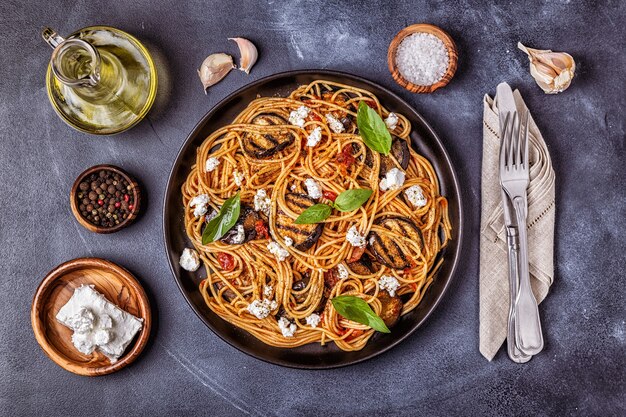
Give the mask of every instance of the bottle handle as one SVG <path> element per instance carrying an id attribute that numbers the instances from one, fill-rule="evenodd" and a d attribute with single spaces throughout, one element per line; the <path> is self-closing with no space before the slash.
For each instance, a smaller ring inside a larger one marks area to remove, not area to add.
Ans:
<path id="1" fill-rule="evenodd" d="M 54 49 L 50 62 L 52 71 L 54 75 L 59 81 L 68 86 L 83 86 L 94 87 L 100 80 L 100 74 L 101 58 L 99 53 L 95 47 L 90 43 L 82 39 L 73 38 L 69 39 L 65 39 L 57 34 L 52 28 L 45 27 L 42 32 L 43 39 Z M 82 49 L 86 51 L 90 58 L 90 72 L 85 76 L 79 78 L 66 74 L 63 69 L 63 60 L 67 58 L 65 55 L 72 47 Z"/>

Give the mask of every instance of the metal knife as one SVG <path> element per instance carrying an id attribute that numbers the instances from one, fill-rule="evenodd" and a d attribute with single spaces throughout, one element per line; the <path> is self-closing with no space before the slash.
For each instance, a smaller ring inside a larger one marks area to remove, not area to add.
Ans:
<path id="1" fill-rule="evenodd" d="M 518 363 L 524 363 L 529 361 L 532 356 L 525 354 L 518 349 L 515 342 L 515 324 L 514 303 L 516 299 L 519 285 L 519 266 L 518 252 L 519 248 L 518 233 L 518 227 L 514 209 L 512 203 L 505 191 L 501 188 L 501 196 L 502 200 L 505 226 L 507 237 L 509 276 L 510 301 L 507 332 L 507 353 L 511 360 Z M 497 86 L 496 101 L 500 117 L 500 138 L 503 138 L 504 125 L 505 121 L 504 116 L 508 111 L 512 114 L 517 112 L 512 89 L 507 83 L 502 83 Z"/>

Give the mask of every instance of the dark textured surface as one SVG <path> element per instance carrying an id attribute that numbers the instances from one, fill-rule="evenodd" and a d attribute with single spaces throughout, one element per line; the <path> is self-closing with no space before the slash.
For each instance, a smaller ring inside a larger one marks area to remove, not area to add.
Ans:
<path id="1" fill-rule="evenodd" d="M 626 94 L 624 86 L 626 5 L 622 2 L 517 2 L 501 7 L 473 2 L 399 2 L 385 7 L 382 2 L 357 7 L 345 2 L 272 2 L 218 3 L 149 1 L 71 2 L 30 3 L 4 0 L 0 3 L 0 22 L 4 32 L 0 40 L 0 233 L 3 276 L 0 283 L 0 415 L 192 415 L 418 415 L 625 415 L 626 343 L 624 272 L 625 185 L 624 181 Z M 332 371 L 298 371 L 266 364 L 241 353 L 222 342 L 195 317 L 175 285 L 164 256 L 160 214 L 167 173 L 184 138 L 207 110 L 234 89 L 268 74 L 295 68 L 328 68 L 344 70 L 369 78 L 397 91 L 428 119 L 444 140 L 463 182 L 467 225 L 466 257 L 444 302 L 424 327 L 394 350 L 364 364 Z M 504 80 L 519 88 L 546 138 L 557 173 L 556 281 L 541 310 L 546 340 L 546 350 L 526 365 L 514 365 L 502 350 L 490 364 L 478 353 L 478 253 L 482 96 Z M 69 374 L 44 356 L 30 329 L 29 308 L 34 290 L 47 271 L 67 259 L 91 255 L 107 258 L 126 266 L 139 277 L 151 298 L 156 320 L 152 341 L 136 363 L 113 375 L 90 379 Z M 161 83 L 156 105 L 147 120 L 130 131 L 113 137 L 92 137 L 70 130 L 55 114 L 46 97 L 43 74 L 51 51 L 38 36 L 43 25 L 53 26 L 62 34 L 93 24 L 108 24 L 131 32 L 146 42 L 159 61 Z M 111 236 L 94 235 L 81 228 L 71 215 L 67 195 L 75 176 L 88 166 L 110 162 L 126 169 L 144 183 L 148 203 L 143 217 L 131 227 Z M 460 53 L 459 70 L 449 86 L 431 96 L 414 96 L 395 86 L 386 67 L 386 48 L 393 35 L 407 24 L 425 21 L 443 26 L 456 39 Z M 533 46 L 569 51 L 577 59 L 577 76 L 570 90 L 557 96 L 544 96 L 527 73 L 527 58 L 514 46 L 519 39 Z M 260 48 L 260 59 L 250 76 L 235 71 L 205 97 L 194 70 L 211 51 L 237 52 L 235 44 L 226 42 L 226 36 L 249 36 Z"/>

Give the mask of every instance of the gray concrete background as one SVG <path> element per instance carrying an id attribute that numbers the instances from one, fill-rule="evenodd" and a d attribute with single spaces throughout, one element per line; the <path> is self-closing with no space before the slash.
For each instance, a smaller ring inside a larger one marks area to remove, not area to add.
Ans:
<path id="1" fill-rule="evenodd" d="M 624 271 L 625 188 L 624 184 L 626 97 L 624 85 L 626 3 L 617 1 L 600 2 L 562 1 L 508 2 L 500 6 L 474 1 L 409 2 L 277 1 L 260 2 L 76 1 L 38 3 L 6 0 L 0 1 L 0 228 L 2 276 L 0 280 L 0 415 L 34 415 L 326 415 L 625 415 L 626 343 Z M 466 218 L 469 224 L 464 258 L 447 297 L 426 325 L 395 349 L 366 363 L 332 371 L 297 371 L 263 363 L 228 346 L 203 325 L 184 301 L 167 266 L 161 234 L 162 197 L 174 155 L 197 121 L 221 98 L 253 80 L 287 69 L 334 68 L 370 78 L 398 93 L 420 111 L 443 138 L 463 185 Z M 482 96 L 493 93 L 501 80 L 520 88 L 547 141 L 557 174 L 556 279 L 551 293 L 541 308 L 546 341 L 545 351 L 524 366 L 511 363 L 502 350 L 490 364 L 478 353 L 478 250 L 482 115 Z M 101 256 L 127 267 L 138 276 L 151 298 L 156 319 L 151 343 L 135 364 L 113 375 L 95 378 L 78 377 L 61 369 L 45 356 L 34 339 L 29 320 L 31 298 L 42 277 L 57 264 L 80 256 Z M 158 60 L 161 82 L 156 106 L 145 121 L 128 132 L 112 137 L 93 137 L 71 130 L 56 116 L 46 97 L 44 75 L 51 50 L 38 35 L 45 24 L 64 34 L 92 24 L 108 24 L 130 32 L 146 43 Z M 80 227 L 71 215 L 67 195 L 74 179 L 83 169 L 98 163 L 114 163 L 135 174 L 145 187 L 149 201 L 143 217 L 132 227 L 110 236 L 92 234 Z M 413 95 L 395 85 L 386 67 L 387 46 L 394 34 L 408 24 L 427 21 L 447 29 L 458 43 L 460 58 L 458 73 L 448 87 L 430 96 Z M 534 47 L 569 51 L 577 60 L 577 76 L 568 92 L 546 97 L 529 77 L 527 57 L 515 48 L 518 39 Z M 247 36 L 259 46 L 260 58 L 249 77 L 236 70 L 204 96 L 195 70 L 208 54 L 220 51 L 236 54 L 236 46 L 225 38 Z"/>

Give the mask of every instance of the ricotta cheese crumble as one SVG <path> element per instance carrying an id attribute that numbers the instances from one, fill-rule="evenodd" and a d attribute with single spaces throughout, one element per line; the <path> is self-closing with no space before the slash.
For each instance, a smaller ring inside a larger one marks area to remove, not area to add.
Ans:
<path id="1" fill-rule="evenodd" d="M 322 197 L 322 191 L 318 183 L 318 182 L 311 178 L 307 178 L 304 183 L 307 189 L 308 196 L 314 199 L 318 199 Z"/>
<path id="2" fill-rule="evenodd" d="M 283 336 L 288 338 L 293 337 L 295 332 L 297 329 L 297 325 L 284 317 L 281 317 L 278 321 L 278 325 L 280 329 Z"/>
<path id="3" fill-rule="evenodd" d="M 385 177 L 381 180 L 379 184 L 379 188 L 384 191 L 389 190 L 395 190 L 400 188 L 404 184 L 405 178 L 405 173 L 397 168 L 394 167 L 388 171 L 385 175 Z"/>
<path id="4" fill-rule="evenodd" d="M 289 122 L 293 125 L 300 127 L 303 127 L 305 123 L 305 119 L 308 115 L 311 109 L 305 106 L 300 106 L 297 110 L 290 112 L 289 118 Z"/>
<path id="5" fill-rule="evenodd" d="M 306 320 L 307 325 L 312 326 L 310 327 L 316 328 L 319 324 L 321 320 L 321 319 L 320 315 L 316 313 L 312 313 L 311 315 L 307 316 L 305 320 Z"/>
<path id="6" fill-rule="evenodd" d="M 273 254 L 279 261 L 283 261 L 289 256 L 289 252 L 278 244 L 277 242 L 271 241 L 267 246 L 269 252 Z"/>
<path id="7" fill-rule="evenodd" d="M 207 172 L 211 172 L 215 170 L 220 164 L 220 162 L 217 158 L 213 157 L 209 157 L 206 161 L 205 166 L 205 171 Z"/>
<path id="8" fill-rule="evenodd" d="M 197 196 L 196 196 L 189 201 L 189 206 L 194 209 L 193 213 L 195 217 L 199 217 L 205 214 L 208 209 L 208 205 L 210 200 L 208 194 L 202 194 Z"/>
<path id="9" fill-rule="evenodd" d="M 197 270 L 200 266 L 200 263 L 198 253 L 193 249 L 189 248 L 185 248 L 182 253 L 179 259 L 179 263 L 182 268 L 188 271 L 193 272 Z"/>
<path id="10" fill-rule="evenodd" d="M 233 173 L 233 178 L 235 183 L 239 188 L 242 184 L 242 182 L 244 177 L 244 173 L 239 172 L 238 170 L 234 170 Z"/>
<path id="11" fill-rule="evenodd" d="M 245 233 L 244 226 L 242 225 L 238 225 L 237 228 L 237 232 L 235 236 L 232 239 L 233 244 L 241 244 L 244 242 L 245 238 Z"/>
<path id="12" fill-rule="evenodd" d="M 326 120 L 331 130 L 335 133 L 342 133 L 345 129 L 341 121 L 334 117 L 332 114 L 329 113 L 325 115 Z"/>
<path id="13" fill-rule="evenodd" d="M 413 185 L 404 191 L 405 196 L 410 203 L 415 207 L 420 208 L 418 207 L 423 207 L 427 204 L 427 200 L 423 193 L 422 188 L 418 185 Z"/>
<path id="14" fill-rule="evenodd" d="M 387 290 L 390 296 L 395 296 L 395 291 L 400 287 L 400 283 L 395 277 L 387 275 L 383 275 L 378 282 L 380 289 Z"/>
<path id="15" fill-rule="evenodd" d="M 258 189 L 254 197 L 254 207 L 255 211 L 260 211 L 269 217 L 271 208 L 271 199 L 267 196 L 267 192 L 263 189 Z"/>
<path id="16" fill-rule="evenodd" d="M 390 112 L 387 117 L 384 121 L 386 125 L 389 130 L 394 130 L 396 127 L 399 120 L 396 114 L 392 112 Z"/>
<path id="17" fill-rule="evenodd" d="M 356 227 L 357 226 L 354 226 L 350 227 L 346 235 L 346 239 L 352 246 L 357 247 L 365 247 L 367 243 L 365 237 L 359 233 Z"/>
<path id="18" fill-rule="evenodd" d="M 266 298 L 262 301 L 258 300 L 254 300 L 253 302 L 248 305 L 247 310 L 249 313 L 253 315 L 259 319 L 263 319 L 269 316 L 270 312 L 278 307 L 276 301 L 270 300 Z"/>
<path id="19" fill-rule="evenodd" d="M 342 280 L 347 279 L 349 275 L 348 268 L 347 270 L 346 266 L 341 263 L 336 266 L 337 270 L 338 278 Z"/>
<path id="20" fill-rule="evenodd" d="M 315 146 L 321 141 L 322 137 L 322 128 L 318 126 L 308 135 L 306 145 L 310 147 L 314 147 Z"/>

